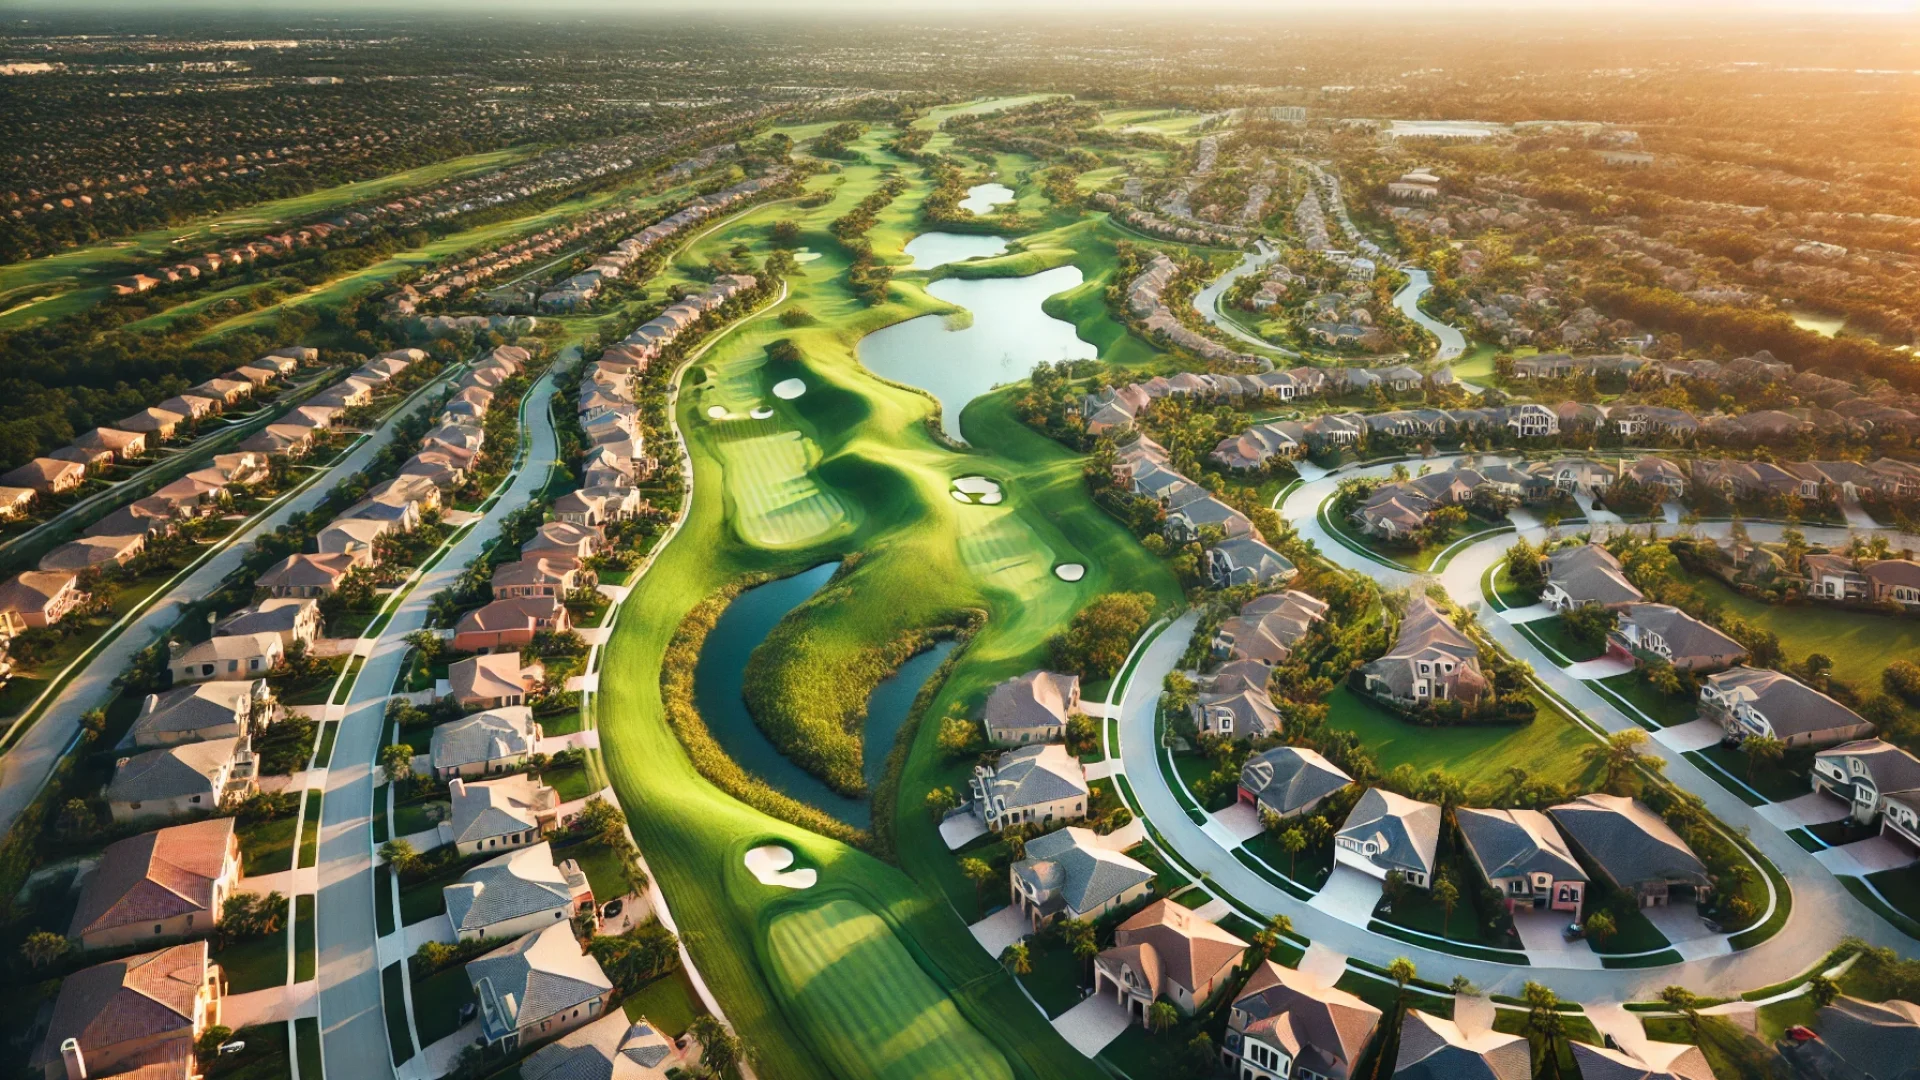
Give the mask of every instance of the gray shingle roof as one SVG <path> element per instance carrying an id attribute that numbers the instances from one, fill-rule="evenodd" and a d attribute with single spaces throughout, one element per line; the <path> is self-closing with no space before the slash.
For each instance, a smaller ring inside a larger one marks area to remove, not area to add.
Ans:
<path id="1" fill-rule="evenodd" d="M 1452 1021 L 1415 1010 L 1408 1010 L 1402 1023 L 1398 1054 L 1392 1076 L 1409 1080 L 1532 1080 L 1532 1053 L 1526 1037 L 1487 1031 L 1464 1032 Z"/>
<path id="2" fill-rule="evenodd" d="M 595 958 L 583 952 L 568 923 L 564 921 L 532 933 L 469 963 L 465 970 L 480 1002 L 482 1024 L 490 1042 L 599 997 L 612 986 Z"/>
<path id="3" fill-rule="evenodd" d="M 214 780 L 220 770 L 233 760 L 238 743 L 237 738 L 224 738 L 151 750 L 124 760 L 105 791 L 109 802 L 133 802 L 166 799 L 197 794 L 219 795 Z"/>
<path id="4" fill-rule="evenodd" d="M 1778 737 L 1783 738 L 1866 725 L 1865 719 L 1837 701 L 1777 671 L 1741 666 L 1709 677 L 1707 683 L 1724 695 L 1732 695 L 1732 702 L 1742 702 L 1765 718 Z"/>
<path id="5" fill-rule="evenodd" d="M 557 908 L 571 908 L 573 887 L 554 860 L 550 845 L 545 841 L 495 857 L 466 872 L 460 881 L 443 889 L 450 923 L 456 931 L 484 929 L 519 917 Z"/>
<path id="6" fill-rule="evenodd" d="M 1064 726 L 1078 688 L 1078 677 L 1036 670 L 999 684 L 989 695 L 985 715 L 989 726 L 999 728 L 1030 729 Z"/>
<path id="7" fill-rule="evenodd" d="M 1604 547 L 1590 543 L 1553 551 L 1548 557 L 1549 566 L 1547 577 L 1549 583 L 1558 585 L 1577 603 L 1596 603 L 1609 606 L 1615 604 L 1640 602 L 1645 597 L 1624 575 L 1619 561 Z"/>
<path id="8" fill-rule="evenodd" d="M 1378 788 L 1370 788 L 1363 794 L 1337 835 L 1341 837 L 1374 844 L 1376 849 L 1370 860 L 1380 867 L 1429 874 L 1433 871 L 1441 814 L 1439 806 L 1421 802 Z"/>
<path id="9" fill-rule="evenodd" d="M 1710 884 L 1704 864 L 1680 836 L 1646 805 L 1627 797 L 1594 793 L 1549 809 L 1550 816 L 1591 861 L 1617 885 L 1629 889 L 1642 882 L 1663 881 L 1703 886 Z"/>
<path id="10" fill-rule="evenodd" d="M 1843 997 L 1818 1012 L 1814 1026 L 1826 1047 L 1852 1067 L 1870 1076 L 1887 1080 L 1909 1080 L 1920 1075 L 1920 1006 L 1901 1000 L 1874 1003 L 1850 997 Z"/>
<path id="11" fill-rule="evenodd" d="M 1043 744 L 1024 747 L 1002 754 L 995 766 L 992 790 L 1009 810 L 1041 805 L 1077 795 L 1085 797 L 1088 791 L 1084 767 L 1059 744 Z"/>
<path id="12" fill-rule="evenodd" d="M 575 1030 L 546 1045 L 520 1063 L 518 1072 L 522 1080 L 651 1080 L 664 1077 L 674 1050 L 671 1042 L 645 1020 L 631 1022 L 618 1010 L 588 1025 Z"/>
<path id="13" fill-rule="evenodd" d="M 498 780 L 465 784 L 461 793 L 452 799 L 450 825 L 455 843 L 471 842 L 536 828 L 536 803 L 544 796 L 552 798 L 552 790 L 521 774 Z"/>
<path id="14" fill-rule="evenodd" d="M 1283 746 L 1250 757 L 1242 768 L 1240 785 L 1253 794 L 1261 805 L 1283 815 L 1290 814 L 1352 783 L 1351 777 L 1317 752 L 1306 748 Z"/>
<path id="15" fill-rule="evenodd" d="M 1011 872 L 1044 890 L 1057 891 L 1066 904 L 1075 911 L 1087 912 L 1116 897 L 1135 885 L 1153 878 L 1153 872 L 1126 854 L 1103 847 L 1099 837 L 1084 828 L 1068 827 L 1030 841 L 1026 845 L 1027 858 L 1014 864 Z"/>
<path id="16" fill-rule="evenodd" d="M 1540 811 L 1460 808 L 1456 810 L 1456 821 L 1471 854 L 1489 880 L 1520 876 L 1535 872 L 1550 873 L 1556 881 L 1586 880 L 1586 876 L 1551 820 Z"/>
<path id="17" fill-rule="evenodd" d="M 472 714 L 460 719 L 433 728 L 430 750 L 431 760 L 435 770 L 450 769 L 523 755 L 531 751 L 534 741 L 532 713 L 528 706 L 510 706 Z"/>

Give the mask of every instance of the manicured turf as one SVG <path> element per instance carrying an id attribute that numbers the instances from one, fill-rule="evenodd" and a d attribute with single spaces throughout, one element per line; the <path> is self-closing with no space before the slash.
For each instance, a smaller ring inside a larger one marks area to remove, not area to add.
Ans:
<path id="1" fill-rule="evenodd" d="M 1532 723 L 1522 726 L 1475 726 L 1423 727 L 1406 722 L 1343 687 L 1339 687 L 1327 697 L 1329 726 L 1354 731 L 1385 773 L 1405 762 L 1422 774 L 1431 769 L 1441 769 L 1469 785 L 1496 789 L 1509 781 L 1509 767 L 1524 768 L 1532 779 L 1590 787 L 1598 774 L 1597 767 L 1582 760 L 1582 752 L 1595 744 L 1593 738 L 1557 711 L 1543 706 Z"/>
<path id="2" fill-rule="evenodd" d="M 1013 1077 L 1012 1071 L 994 1045 L 970 1025 L 878 916 L 853 899 L 838 899 L 777 915 L 767 927 L 772 979 L 794 1001 L 795 1011 L 814 1041 L 829 1047 L 828 1054 L 851 1077 L 967 1077 L 974 1078 Z"/>
<path id="3" fill-rule="evenodd" d="M 377 932 L 382 936 L 393 933 L 397 929 L 391 883 L 392 869 L 384 863 L 375 868 L 374 888 L 377 923 Z"/>
<path id="4" fill-rule="evenodd" d="M 1670 695 L 1654 689 L 1635 673 L 1630 672 L 1602 679 L 1600 683 L 1636 708 L 1657 726 L 1666 727 L 1689 723 L 1698 718 L 1698 699 L 1690 694 Z M 1631 718 L 1638 720 L 1632 711 L 1622 710 Z"/>
<path id="5" fill-rule="evenodd" d="M 241 844 L 244 872 L 248 875 L 268 874 L 293 869 L 293 838 L 298 817 L 292 813 L 283 817 L 241 825 L 236 829 Z"/>
<path id="6" fill-rule="evenodd" d="M 284 925 L 280 931 L 225 946 L 212 954 L 211 959 L 220 964 L 227 975 L 228 992 L 238 994 L 284 986 L 287 981 L 287 935 Z"/>
<path id="7" fill-rule="evenodd" d="M 307 790 L 305 806 L 300 834 L 299 866 L 303 868 L 314 866 L 317 862 L 317 850 L 319 841 L 321 814 L 324 792 L 317 788 Z"/>
<path id="8" fill-rule="evenodd" d="M 474 1000 L 474 993 L 464 965 L 456 965 L 412 984 L 415 1028 L 424 1048 L 459 1030 L 459 1012 L 463 1006 Z"/>
<path id="9" fill-rule="evenodd" d="M 624 999 L 622 1005 L 629 1020 L 647 1019 L 658 1031 L 670 1038 L 677 1038 L 685 1032 L 695 1018 L 706 1013 L 683 970 L 677 970 L 646 984 Z"/>
<path id="10" fill-rule="evenodd" d="M 1833 660 L 1832 677 L 1850 684 L 1865 695 L 1880 691 L 1881 673 L 1892 660 L 1920 660 L 1920 621 L 1909 617 L 1856 611 L 1815 603 L 1786 606 L 1771 605 L 1740 595 L 1714 577 L 1681 573 L 1684 580 L 1701 591 L 1709 603 L 1775 632 L 1784 651 L 1794 661 L 1804 660 L 1810 653 L 1822 653 Z"/>
<path id="11" fill-rule="evenodd" d="M 1605 642 L 1595 643 L 1579 638 L 1570 633 L 1561 616 L 1557 615 L 1527 623 L 1526 627 L 1554 650 L 1571 662 L 1576 663 L 1597 658 L 1605 653 Z"/>
<path id="12" fill-rule="evenodd" d="M 404 965 L 402 961 L 396 961 L 382 970 L 382 997 L 393 1063 L 397 1066 L 413 1057 L 414 1051 L 407 1013 Z"/>
<path id="13" fill-rule="evenodd" d="M 306 1080 L 321 1076 L 323 1068 L 319 1022 L 316 1017 L 299 1018 L 295 1022 L 295 1033 L 297 1048 L 297 1057 L 302 1077 Z"/>
<path id="14" fill-rule="evenodd" d="M 929 397 L 879 382 L 859 365 L 853 347 L 871 329 L 941 309 L 903 272 L 888 304 L 871 308 L 842 289 L 848 256 L 824 226 L 873 189 L 887 156 L 872 136 L 860 144 L 877 165 L 852 165 L 809 182 L 835 198 L 812 211 L 781 203 L 748 214 L 693 247 L 666 277 L 687 276 L 709 256 L 743 242 L 761 256 L 772 221 L 796 220 L 803 245 L 822 254 L 793 279 L 793 298 L 816 322 L 790 330 L 764 318 L 749 323 L 699 358 L 718 394 L 736 393 L 748 379 L 802 378 L 808 392 L 781 404 L 771 427 L 795 432 L 819 450 L 808 480 L 846 507 L 849 524 L 802 551 L 749 544 L 741 512 L 761 479 L 729 466 L 725 424 L 710 424 L 694 393 L 682 395 L 678 416 L 690 443 L 697 478 L 686 523 L 635 589 L 604 657 L 596 715 L 608 768 L 642 850 L 667 893 L 701 974 L 758 1052 L 760 1074 L 805 1078 L 857 1075 L 926 1075 L 908 1042 L 873 1043 L 876 1031 L 905 1031 L 935 1020 L 963 1074 L 1090 1078 L 1098 1071 L 1058 1036 L 965 929 L 963 918 L 978 916 L 974 888 L 938 839 L 922 807 L 926 790 L 964 777 L 964 764 L 943 765 L 933 745 L 937 724 L 919 726 L 891 822 L 900 869 L 750 809 L 701 778 L 664 721 L 657 678 L 665 648 L 684 614 L 716 589 L 750 571 L 791 572 L 859 550 L 865 557 L 843 578 L 848 589 L 804 608 L 806 646 L 781 662 L 807 672 L 832 673 L 906 632 L 951 623 L 962 610 L 984 610 L 987 622 L 960 655 L 931 709 L 977 708 L 991 684 L 1039 664 L 1050 636 L 1090 599 L 1116 588 L 1151 590 L 1168 604 L 1179 597 L 1171 577 L 1084 495 L 1080 458 L 1016 422 L 1006 392 L 976 402 L 961 418 L 972 451 L 958 456 L 928 434 Z M 770 920 L 824 906 L 833 899 L 880 917 L 860 921 L 860 947 L 886 963 L 856 967 L 862 984 L 885 979 L 900 992 L 874 998 L 833 971 L 815 981 L 878 1011 L 857 1027 L 840 1015 L 816 1022 L 813 993 L 798 993 L 769 954 Z M 1075 585 L 1033 574 L 979 579 L 960 545 L 982 516 L 946 494 L 953 475 L 991 474 L 1008 484 L 1007 535 L 1090 569 Z M 822 885 L 801 895 L 762 886 L 740 864 L 745 848 L 770 839 L 787 844 L 821 875 Z M 892 253 L 916 230 L 910 211 L 887 211 L 871 235 L 876 253 Z M 804 363 L 766 372 L 766 344 L 783 336 L 801 348 Z M 1095 286 L 1078 297 L 1086 320 L 1118 340 L 1123 332 L 1104 312 Z M 872 685 L 825 686 L 821 701 L 865 700 Z M 1067 261 L 1077 254 L 1056 243 L 1046 258 Z M 1157 355 L 1142 343 L 1131 354 L 1143 361 Z"/>
<path id="15" fill-rule="evenodd" d="M 295 982 L 312 981 L 316 975 L 316 945 L 315 894 L 300 894 L 295 899 Z"/>

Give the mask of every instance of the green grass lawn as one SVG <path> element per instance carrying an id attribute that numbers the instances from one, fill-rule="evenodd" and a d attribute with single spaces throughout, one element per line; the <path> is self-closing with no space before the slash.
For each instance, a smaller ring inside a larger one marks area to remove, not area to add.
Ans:
<path id="1" fill-rule="evenodd" d="M 1156 895 L 1165 896 L 1191 883 L 1191 879 L 1179 868 L 1169 863 L 1150 845 L 1143 842 L 1127 850 L 1127 854 L 1155 873 L 1154 891 Z"/>
<path id="2" fill-rule="evenodd" d="M 1794 769 L 1789 761 L 1754 763 L 1743 751 L 1715 743 L 1701 750 L 1700 754 L 1770 801 L 1785 801 L 1807 794 L 1811 791 L 1805 769 Z"/>
<path id="3" fill-rule="evenodd" d="M 1032 970 L 1028 974 L 1018 977 L 1027 990 L 1045 1009 L 1050 1017 L 1057 1017 L 1082 1001 L 1087 964 L 1076 957 L 1063 944 L 1055 943 L 1049 949 L 1030 944 L 1030 961 Z"/>
<path id="4" fill-rule="evenodd" d="M 320 830 L 321 811 L 324 793 L 320 788 L 308 789 L 300 834 L 299 867 L 304 868 L 316 865 Z"/>
<path id="5" fill-rule="evenodd" d="M 374 885 L 376 908 L 377 932 L 382 936 L 393 933 L 398 927 L 395 918 L 394 902 L 392 896 L 392 870 L 387 864 L 381 864 L 375 868 L 375 880 Z"/>
<path id="6" fill-rule="evenodd" d="M 1871 874 L 1866 878 L 1895 909 L 1909 918 L 1920 922 L 1920 866 L 1908 866 Z"/>
<path id="7" fill-rule="evenodd" d="M 411 925 L 426 919 L 446 914 L 446 902 L 442 889 L 458 882 L 467 870 L 486 860 L 478 858 L 469 858 L 453 864 L 447 869 L 429 878 L 402 886 L 400 890 L 400 919 L 403 926 Z"/>
<path id="8" fill-rule="evenodd" d="M 275 684 L 275 693 L 283 705 L 315 705 L 326 704 L 338 677 L 347 662 L 346 657 L 331 657 L 324 660 L 318 665 L 312 675 L 300 679 L 282 678 Z"/>
<path id="9" fill-rule="evenodd" d="M 315 767 L 324 768 L 330 765 L 333 749 L 338 733 L 339 723 L 332 721 L 323 724 L 317 749 L 314 757 Z"/>
<path id="10" fill-rule="evenodd" d="M 220 964 L 226 973 L 228 981 L 228 992 L 238 994 L 284 986 L 287 980 L 287 935 L 284 927 L 278 932 L 231 944 L 214 952 L 210 958 Z"/>
<path id="11" fill-rule="evenodd" d="M 556 860 L 576 859 L 587 878 L 597 904 L 603 904 L 628 892 L 625 877 L 619 858 L 610 848 L 595 839 L 559 849 L 555 852 Z"/>
<path id="12" fill-rule="evenodd" d="M 245 1043 L 245 1049 L 237 1053 L 220 1055 L 202 1063 L 207 1080 L 278 1080 L 290 1075 L 288 1028 L 284 1022 L 270 1022 L 243 1027 L 233 1032 L 230 1040 Z"/>
<path id="13" fill-rule="evenodd" d="M 322 1076 L 321 1038 L 318 1017 L 298 1018 L 295 1022 L 295 1034 L 297 1049 L 297 1057 L 302 1077 Z"/>
<path id="14" fill-rule="evenodd" d="M 279 818 L 238 825 L 236 831 L 241 844 L 244 871 L 248 876 L 275 873 L 293 868 L 293 840 L 297 819 L 295 815 L 290 814 Z"/>
<path id="15" fill-rule="evenodd" d="M 316 945 L 315 894 L 301 894 L 295 897 L 295 982 L 312 981 L 316 976 L 317 960 Z"/>
<path id="16" fill-rule="evenodd" d="M 556 715 L 539 717 L 538 721 L 544 736 L 551 737 L 572 734 L 583 729 L 583 718 L 580 710 L 576 708 Z"/>
<path id="17" fill-rule="evenodd" d="M 1678 1018 L 1644 1018 L 1642 1024 L 1648 1038 L 1660 1042 L 1695 1044 L 1699 1046 L 1714 1076 L 1728 1078 L 1764 1077 L 1778 1075 L 1773 1065 L 1779 1060 L 1769 1045 L 1777 1032 L 1764 1043 L 1724 1017 L 1701 1017 L 1698 1039 L 1686 1019 Z M 1770 1025 L 1763 1020 L 1761 1026 L 1763 1035 Z"/>
<path id="18" fill-rule="evenodd" d="M 407 1013 L 404 962 L 396 961 L 382 970 L 383 1002 L 392 1058 L 396 1066 L 412 1058 L 414 1051 Z M 464 969 L 452 969 L 463 974 Z"/>
<path id="19" fill-rule="evenodd" d="M 1555 710 L 1542 705 L 1535 719 L 1525 726 L 1476 726 L 1424 727 L 1408 723 L 1342 686 L 1327 696 L 1329 726 L 1354 731 L 1376 759 L 1383 774 L 1406 762 L 1421 774 L 1438 767 L 1474 788 L 1492 789 L 1506 783 L 1508 767 L 1523 767 L 1534 780 L 1549 780 L 1590 789 L 1598 779 L 1598 768 L 1581 759 L 1582 751 L 1596 744 L 1589 734 Z"/>
<path id="20" fill-rule="evenodd" d="M 972 450 L 956 454 L 928 434 L 929 397 L 879 382 L 858 364 L 858 338 L 878 327 L 945 308 L 924 294 L 918 274 L 898 274 L 891 302 L 871 308 L 842 289 L 848 255 L 825 227 L 878 183 L 877 165 L 853 165 L 809 181 L 834 199 L 811 211 L 784 204 L 750 212 L 694 247 L 690 260 L 741 241 L 760 253 L 772 221 L 795 219 L 804 245 L 822 254 L 795 279 L 793 301 L 813 313 L 815 324 L 790 330 L 763 318 L 722 340 L 698 361 L 713 373 L 710 392 L 683 394 L 679 408 L 698 478 L 683 529 L 635 588 L 605 653 L 597 705 L 608 771 L 703 975 L 761 1057 L 761 1074 L 805 1078 L 925 1075 L 944 1062 L 956 1075 L 1090 1078 L 1098 1071 L 1054 1033 L 965 929 L 979 902 L 922 808 L 929 787 L 953 782 L 933 746 L 937 724 L 916 730 L 888 830 L 899 867 L 774 818 L 719 790 L 697 771 L 664 719 L 658 677 L 662 655 L 685 613 L 719 587 L 750 571 L 793 572 L 857 550 L 865 554 L 839 594 L 805 606 L 809 646 L 786 663 L 837 672 L 906 632 L 949 623 L 961 610 L 984 610 L 986 621 L 934 695 L 930 715 L 977 707 L 992 684 L 1040 664 L 1050 636 L 1089 600 L 1113 588 L 1144 589 L 1172 604 L 1179 592 L 1158 562 L 1085 497 L 1079 457 L 1017 423 L 1006 391 L 974 402 L 960 420 Z M 1158 354 L 1108 317 L 1100 293 L 1113 271 L 1111 240 L 1091 221 L 1036 235 L 1020 273 L 1077 260 L 1090 282 L 1048 303 L 1105 351 L 1144 363 Z M 728 457 L 725 426 L 705 421 L 706 405 L 756 405 L 774 380 L 801 377 L 808 391 L 779 405 L 781 424 L 809 445 L 803 473 L 792 456 Z M 830 492 L 846 509 L 846 520 L 792 548 L 756 543 L 761 526 L 741 508 L 770 481 L 792 484 L 797 495 Z M 745 849 L 770 839 L 789 844 L 822 883 L 800 895 L 759 885 L 741 865 Z M 1011 494 L 1004 508 L 961 507 L 946 492 L 952 477 L 975 471 L 1001 478 Z M 910 215 L 888 212 L 872 238 L 876 254 L 889 254 L 917 229 Z M 775 371 L 764 347 L 782 336 L 802 350 L 803 364 Z M 1070 585 L 1050 575 L 1055 561 L 1086 564 L 1087 579 Z M 871 685 L 828 686 L 821 700 L 865 700 Z M 830 964 L 822 948 L 829 941 L 856 962 Z M 885 161 L 871 137 L 861 147 Z"/>
<path id="21" fill-rule="evenodd" d="M 585 765 L 579 764 L 563 768 L 549 768 L 541 777 L 542 781 L 554 788 L 562 803 L 586 798 L 597 790 Z"/>
<path id="22" fill-rule="evenodd" d="M 1591 1021 L 1583 1015 L 1563 1014 L 1561 1020 L 1561 1034 L 1553 1040 L 1550 1049 L 1546 1040 L 1527 1031 L 1528 1015 L 1525 1011 L 1516 1009 L 1497 1009 L 1493 1026 L 1496 1031 L 1508 1034 L 1526 1034 L 1532 1047 L 1535 1065 L 1535 1075 L 1578 1076 L 1573 1063 L 1570 1041 L 1578 1041 L 1600 1046 L 1603 1040 Z M 1546 1063 L 1550 1051 L 1557 1059 L 1557 1067 L 1548 1072 Z"/>
<path id="23" fill-rule="evenodd" d="M 1628 702 L 1660 728 L 1690 723 L 1699 717 L 1697 697 L 1688 694 L 1670 695 L 1660 692 L 1649 685 L 1635 672 L 1627 672 L 1597 681 Z M 1632 719 L 1630 710 L 1627 714 Z"/>
<path id="24" fill-rule="evenodd" d="M 1879 691 L 1882 671 L 1894 660 L 1920 658 L 1920 620 L 1907 617 L 1849 610 L 1813 603 L 1786 606 L 1770 605 L 1741 595 L 1716 578 L 1679 572 L 1680 577 L 1703 593 L 1709 603 L 1775 632 L 1784 651 L 1794 662 L 1819 652 L 1833 659 L 1832 677 L 1850 684 L 1865 695 Z"/>
<path id="25" fill-rule="evenodd" d="M 415 1027 L 423 1046 L 428 1046 L 458 1030 L 460 1026 L 459 1013 L 463 1006 L 474 1000 L 473 990 L 464 965 L 456 965 L 413 984 L 412 988 Z"/>
<path id="26" fill-rule="evenodd" d="M 1556 615 L 1545 619 L 1536 620 L 1525 624 L 1539 639 L 1573 663 L 1577 663 L 1597 658 L 1605 654 L 1605 642 L 1594 643 L 1577 637 L 1570 632 L 1561 616 Z"/>
<path id="27" fill-rule="evenodd" d="M 644 985 L 623 1000 L 622 1005 L 629 1020 L 646 1019 L 660 1032 L 670 1038 L 677 1038 L 686 1031 L 696 1017 L 706 1014 L 684 970 L 677 970 Z"/>
<path id="28" fill-rule="evenodd" d="M 404 837 L 435 828 L 439 822 L 446 820 L 450 814 L 450 800 L 433 798 L 424 800 L 397 804 L 393 810 L 393 824 L 395 835 Z"/>
<path id="29" fill-rule="evenodd" d="M 1648 952 L 1665 949 L 1671 942 L 1641 911 L 1636 909 L 1623 918 L 1616 915 L 1616 933 L 1607 939 L 1604 945 L 1595 944 L 1589 939 L 1594 952 L 1604 955 L 1615 955 Z"/>
<path id="30" fill-rule="evenodd" d="M 1317 891 L 1331 873 L 1333 865 L 1333 846 L 1330 842 L 1316 849 L 1309 847 L 1296 857 L 1289 854 L 1281 844 L 1280 833 L 1263 831 L 1243 843 L 1242 847 L 1258 856 L 1275 869 L 1312 891 Z"/>

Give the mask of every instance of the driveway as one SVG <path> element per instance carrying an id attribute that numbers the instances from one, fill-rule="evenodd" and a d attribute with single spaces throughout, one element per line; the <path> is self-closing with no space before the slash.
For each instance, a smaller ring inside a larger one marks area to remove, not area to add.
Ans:
<path id="1" fill-rule="evenodd" d="M 1585 681 L 1599 680 L 1630 672 L 1635 669 L 1632 663 L 1610 656 L 1604 656 L 1596 659 L 1569 664 L 1564 670 L 1570 677 Z"/>
<path id="2" fill-rule="evenodd" d="M 1875 873 L 1907 866 L 1916 861 L 1916 856 L 1909 850 L 1882 836 L 1874 837 L 1817 852 L 1814 857 L 1836 875 L 1868 876 Z"/>
<path id="3" fill-rule="evenodd" d="M 956 850 L 987 832 L 986 824 L 976 813 L 962 813 L 943 819 L 939 827 L 940 834 L 949 850 Z"/>
<path id="4" fill-rule="evenodd" d="M 1527 623 L 1553 617 L 1561 614 L 1558 610 L 1544 603 L 1538 603 L 1524 607 L 1510 608 L 1499 613 L 1499 617 L 1510 624 Z"/>
<path id="5" fill-rule="evenodd" d="M 1336 865 L 1326 882 L 1311 901 L 1311 906 L 1328 913 L 1351 925 L 1363 928 L 1370 922 L 1382 896 L 1383 882 L 1350 866 Z"/>
<path id="6" fill-rule="evenodd" d="M 1110 993 L 1100 993 L 1087 998 L 1052 1021 L 1053 1026 L 1077 1050 L 1089 1058 L 1094 1057 L 1129 1027 L 1129 1020 L 1126 1012 Z"/>
<path id="7" fill-rule="evenodd" d="M 1572 919 L 1568 913 L 1548 910 L 1523 909 L 1513 912 L 1513 922 L 1530 962 L 1537 965 L 1566 968 L 1601 969 L 1604 963 L 1584 940 L 1567 941 L 1563 932 Z"/>
<path id="8" fill-rule="evenodd" d="M 1250 804 L 1237 801 L 1233 805 L 1223 810 L 1214 812 L 1211 816 L 1215 825 L 1228 834 L 1238 843 L 1259 835 L 1263 830 L 1257 811 Z"/>
<path id="9" fill-rule="evenodd" d="M 1824 792 L 1810 792 L 1791 800 L 1770 804 L 1759 809 L 1760 815 L 1783 831 L 1844 819 L 1850 811 L 1852 805 Z"/>
<path id="10" fill-rule="evenodd" d="M 1006 947 L 1025 938 L 1031 931 L 1031 924 L 1016 906 L 1010 905 L 969 926 L 971 933 L 986 951 L 997 960 Z"/>
<path id="11" fill-rule="evenodd" d="M 1701 750 L 1717 744 L 1726 733 L 1724 728 L 1716 722 L 1705 719 L 1698 719 L 1686 724 L 1671 726 L 1652 733 L 1652 738 L 1661 745 L 1677 753 Z"/>

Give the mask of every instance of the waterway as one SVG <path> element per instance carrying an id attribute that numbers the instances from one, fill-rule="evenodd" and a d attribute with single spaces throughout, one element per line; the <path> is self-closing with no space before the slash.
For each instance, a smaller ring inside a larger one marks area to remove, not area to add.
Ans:
<path id="1" fill-rule="evenodd" d="M 985 215 L 995 207 L 1013 201 L 1017 195 L 1014 190 L 1000 183 L 990 182 L 968 188 L 967 197 L 958 203 L 959 207 L 977 215 Z"/>
<path id="2" fill-rule="evenodd" d="M 1267 341 L 1241 327 L 1220 311 L 1221 298 L 1241 278 L 1262 269 L 1276 257 L 1279 252 L 1262 239 L 1257 243 L 1255 251 L 1247 253 L 1239 262 L 1195 294 L 1193 304 L 1195 311 L 1212 324 L 1247 345 L 1266 353 L 1276 354 L 1292 359 L 1299 359 L 1298 353 Z"/>
<path id="3" fill-rule="evenodd" d="M 1005 253 L 1007 246 L 1006 238 L 998 235 L 937 232 L 921 233 L 906 244 L 904 250 L 914 260 L 909 269 L 927 269 L 975 258 L 992 257 Z"/>
<path id="4" fill-rule="evenodd" d="M 694 700 L 715 740 L 740 766 L 781 792 L 817 808 L 861 830 L 871 826 L 871 800 L 843 796 L 781 754 L 753 720 L 743 700 L 744 674 L 749 656 L 783 618 L 822 589 L 840 564 L 828 562 L 802 573 L 758 586 L 739 594 L 720 616 L 703 646 L 694 674 Z M 893 676 L 879 684 L 870 697 L 863 737 L 865 778 L 870 788 L 878 783 L 895 738 L 918 692 L 951 650 L 954 642 L 945 641 L 907 661 Z"/>
<path id="5" fill-rule="evenodd" d="M 942 404 L 942 429 L 953 439 L 960 440 L 959 416 L 967 403 L 997 386 L 1027 378 L 1037 363 L 1097 357 L 1097 348 L 1078 337 L 1074 325 L 1045 314 L 1041 305 L 1050 296 L 1081 284 L 1083 279 L 1078 267 L 1066 266 L 1019 278 L 941 279 L 926 289 L 935 298 L 967 309 L 974 317 L 964 329 L 949 329 L 946 316 L 928 315 L 878 330 L 859 342 L 859 357 L 867 367 L 885 378 L 929 390 Z"/>
<path id="6" fill-rule="evenodd" d="M 1402 270 L 1408 277 L 1408 284 L 1394 296 L 1394 304 L 1403 314 L 1435 336 L 1439 344 L 1436 359 L 1448 363 L 1466 352 L 1466 339 L 1459 329 L 1434 319 L 1419 309 L 1419 301 L 1432 287 L 1430 276 L 1424 269 L 1403 266 Z"/>

